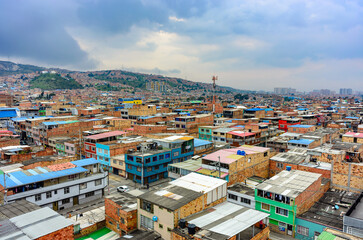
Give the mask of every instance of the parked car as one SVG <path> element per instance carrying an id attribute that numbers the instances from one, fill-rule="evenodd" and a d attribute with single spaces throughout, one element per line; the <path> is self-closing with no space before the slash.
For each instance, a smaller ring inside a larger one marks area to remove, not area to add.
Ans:
<path id="1" fill-rule="evenodd" d="M 117 186 L 117 191 L 120 192 L 125 192 L 129 191 L 129 190 L 128 186 L 119 186 L 118 188 Z"/>

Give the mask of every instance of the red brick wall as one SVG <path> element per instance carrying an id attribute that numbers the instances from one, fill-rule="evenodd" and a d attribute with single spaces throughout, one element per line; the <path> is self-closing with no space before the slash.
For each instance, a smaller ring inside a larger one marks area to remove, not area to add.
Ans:
<path id="1" fill-rule="evenodd" d="M 72 225 L 65 228 L 59 230 L 55 232 L 53 232 L 47 235 L 43 236 L 39 238 L 36 239 L 39 240 L 67 240 L 74 239 L 74 230 L 73 225 Z"/>
<path id="2" fill-rule="evenodd" d="M 15 146 L 20 145 L 20 138 L 16 138 L 12 139 L 1 139 L 0 142 L 0 148 L 8 146 Z"/>
<path id="3" fill-rule="evenodd" d="M 135 124 L 133 133 L 136 134 L 143 135 L 153 133 L 166 133 L 167 131 L 167 126 L 163 125 L 136 125 Z"/>

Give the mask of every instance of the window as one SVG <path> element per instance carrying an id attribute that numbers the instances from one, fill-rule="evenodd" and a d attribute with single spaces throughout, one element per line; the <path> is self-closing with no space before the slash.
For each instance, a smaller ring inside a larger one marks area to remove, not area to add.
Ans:
<path id="1" fill-rule="evenodd" d="M 81 183 L 80 186 L 80 190 L 86 189 L 87 187 L 87 183 Z"/>
<path id="2" fill-rule="evenodd" d="M 95 147 L 90 148 L 93 150 L 91 151 L 95 151 Z"/>
<path id="3" fill-rule="evenodd" d="M 137 167 L 137 171 L 140 172 L 141 172 L 141 167 Z"/>
<path id="4" fill-rule="evenodd" d="M 171 232 L 172 229 L 168 227 L 167 230 L 169 232 Z"/>
<path id="5" fill-rule="evenodd" d="M 116 164 L 117 164 L 117 160 L 113 160 L 113 163 Z"/>
<path id="6" fill-rule="evenodd" d="M 328 155 L 327 158 L 331 160 L 332 160 L 332 155 Z"/>
<path id="7" fill-rule="evenodd" d="M 133 161 L 133 156 L 129 156 L 128 154 L 127 159 L 129 161 Z"/>
<path id="8" fill-rule="evenodd" d="M 153 204 L 144 200 L 140 203 L 142 203 L 141 206 L 142 209 L 148 212 L 153 213 Z"/>
<path id="9" fill-rule="evenodd" d="M 262 203 L 261 205 L 261 209 L 268 211 L 270 211 L 270 205 L 268 204 Z"/>
<path id="10" fill-rule="evenodd" d="M 122 166 L 123 166 L 123 162 L 121 161 L 119 161 L 119 165 Z"/>
<path id="11" fill-rule="evenodd" d="M 86 199 L 87 198 L 95 195 L 94 191 L 90 192 L 89 192 L 85 194 Z"/>
<path id="12" fill-rule="evenodd" d="M 74 175 L 69 175 L 68 178 L 69 180 L 73 180 L 77 178 L 78 177 L 77 174 L 72 174 Z"/>
<path id="13" fill-rule="evenodd" d="M 164 155 L 159 155 L 159 160 L 163 160 L 164 159 Z"/>
<path id="14" fill-rule="evenodd" d="M 154 159 L 152 160 L 153 162 L 157 161 L 158 157 L 157 159 L 157 156 L 155 156 L 151 159 Z"/>
<path id="15" fill-rule="evenodd" d="M 147 172 L 148 172 L 152 171 L 152 167 L 147 167 Z"/>
<path id="16" fill-rule="evenodd" d="M 51 198 L 52 196 L 52 192 L 46 192 L 46 198 Z"/>
<path id="17" fill-rule="evenodd" d="M 159 228 L 163 229 L 163 225 L 161 224 L 159 224 Z"/>
<path id="18" fill-rule="evenodd" d="M 268 156 L 268 152 L 265 152 L 264 155 L 264 157 Z"/>
<path id="19" fill-rule="evenodd" d="M 142 158 L 138 157 L 136 157 L 136 161 L 137 163 L 141 163 L 142 162 Z"/>
<path id="20" fill-rule="evenodd" d="M 251 200 L 249 199 L 243 198 L 241 197 L 240 201 L 243 203 L 250 205 L 251 205 Z"/>
<path id="21" fill-rule="evenodd" d="M 284 216 L 288 216 L 288 210 L 282 208 L 276 207 L 276 214 L 279 214 Z"/>
<path id="22" fill-rule="evenodd" d="M 86 154 L 87 156 L 88 159 L 90 156 L 90 154 L 89 153 Z"/>
<path id="23" fill-rule="evenodd" d="M 127 163 L 127 167 L 128 169 L 132 169 L 132 165 L 128 164 Z"/>
<path id="24" fill-rule="evenodd" d="M 283 163 L 278 163 L 280 162 L 276 163 L 276 167 L 279 168 L 283 168 Z"/>
<path id="25" fill-rule="evenodd" d="M 228 194 L 228 198 L 236 201 L 238 200 L 238 196 L 232 194 Z"/>
<path id="26" fill-rule="evenodd" d="M 160 169 L 159 168 L 159 165 L 158 165 L 153 168 L 156 170 Z"/>
<path id="27" fill-rule="evenodd" d="M 56 191 L 55 189 L 54 194 L 57 194 L 57 190 Z"/>
<path id="28" fill-rule="evenodd" d="M 174 152 L 173 155 L 175 157 L 177 157 L 179 154 L 179 152 Z"/>
<path id="29" fill-rule="evenodd" d="M 125 222 L 124 218 L 120 217 L 120 221 L 123 225 Z"/>
<path id="30" fill-rule="evenodd" d="M 99 180 L 95 180 L 95 186 L 101 185 L 102 183 L 102 179 L 97 179 Z"/>
<path id="31" fill-rule="evenodd" d="M 36 196 L 35 194 L 35 201 L 40 201 L 41 199 L 41 194 L 37 194 Z"/>
<path id="32" fill-rule="evenodd" d="M 104 150 L 104 154 L 108 155 L 106 154 L 108 154 L 108 150 Z"/>
<path id="33" fill-rule="evenodd" d="M 202 132 L 206 131 L 202 128 L 201 131 Z"/>
<path id="34" fill-rule="evenodd" d="M 140 215 L 140 223 L 141 227 L 148 229 L 152 229 L 153 231 L 154 227 L 154 221 L 153 223 L 152 219 L 149 218 L 142 215 Z"/>
<path id="35" fill-rule="evenodd" d="M 168 164 L 166 163 L 164 163 L 163 166 L 165 168 L 167 168 Z"/>
<path id="36" fill-rule="evenodd" d="M 63 199 L 62 201 L 62 205 L 69 203 L 70 203 L 70 198 L 66 198 L 68 199 Z"/>
<path id="37" fill-rule="evenodd" d="M 150 158 L 145 158 L 145 163 L 150 163 Z"/>
<path id="38" fill-rule="evenodd" d="M 102 153 L 102 149 L 98 148 L 98 152 L 101 153 Z"/>
<path id="39" fill-rule="evenodd" d="M 90 146 L 88 145 L 86 145 L 86 150 L 89 150 Z"/>
<path id="40" fill-rule="evenodd" d="M 170 158 L 170 153 L 167 153 L 165 156 L 166 159 Z"/>
<path id="41" fill-rule="evenodd" d="M 304 227 L 299 225 L 297 225 L 297 233 L 302 235 L 305 236 L 309 236 L 309 228 Z"/>
<path id="42" fill-rule="evenodd" d="M 69 187 L 65 187 L 67 188 L 64 188 L 64 194 L 68 194 L 70 192 Z"/>

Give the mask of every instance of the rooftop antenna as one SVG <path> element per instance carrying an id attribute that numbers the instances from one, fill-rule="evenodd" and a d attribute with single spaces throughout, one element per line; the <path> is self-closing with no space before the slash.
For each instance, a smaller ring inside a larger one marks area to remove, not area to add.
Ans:
<path id="1" fill-rule="evenodd" d="M 215 99 L 216 95 L 215 97 L 216 85 L 216 81 L 218 80 L 218 76 L 212 76 L 213 86 L 213 113 L 215 113 Z"/>

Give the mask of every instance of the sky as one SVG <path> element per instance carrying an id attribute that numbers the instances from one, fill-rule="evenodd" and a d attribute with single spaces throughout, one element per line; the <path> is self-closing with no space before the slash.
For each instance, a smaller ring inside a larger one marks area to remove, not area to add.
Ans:
<path id="1" fill-rule="evenodd" d="M 176 77 L 201 82 L 211 82 L 212 75 L 218 75 L 219 79 L 217 84 L 242 89 L 271 91 L 275 87 L 291 87 L 303 91 L 310 91 L 314 89 L 328 89 L 351 88 L 356 91 L 363 91 L 363 0 L 238 0 L 216 1 L 196 0 L 21 0 L 0 0 L 0 59 L 21 63 L 50 67 L 57 67 L 75 70 L 93 70 L 118 69 Z"/>

